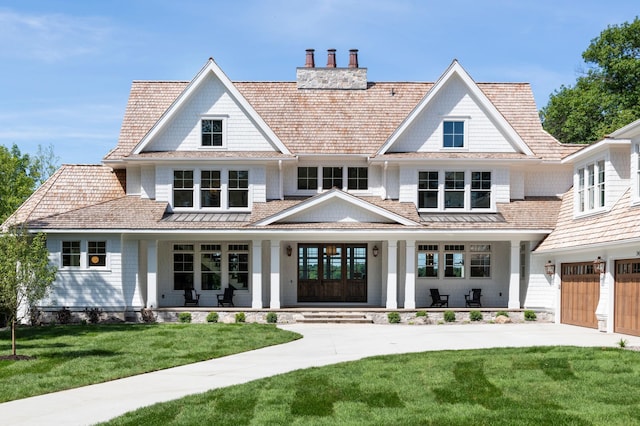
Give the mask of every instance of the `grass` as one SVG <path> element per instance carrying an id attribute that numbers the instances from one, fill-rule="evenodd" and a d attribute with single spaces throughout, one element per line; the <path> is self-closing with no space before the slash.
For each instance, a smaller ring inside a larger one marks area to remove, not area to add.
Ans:
<path id="1" fill-rule="evenodd" d="M 443 424 L 452 425 L 538 425 L 543 424 L 566 425 L 619 425 L 640 424 L 640 361 L 640 353 L 614 348 L 539 347 L 435 352 L 374 357 L 359 361 L 297 371 L 232 387 L 220 389 L 141 409 L 113 420 L 108 425 L 164 424 L 169 425 L 214 424 L 219 425 L 262 424 L 313 425 L 377 425 L 388 424 L 421 425 Z"/>
<path id="2" fill-rule="evenodd" d="M 272 325 L 258 324 L 123 324 L 119 325 L 66 325 L 18 328 L 17 354 L 33 356 L 35 360 L 23 361 L 0 360 L 0 402 L 8 401 L 110 380 L 224 356 L 291 341 L 301 337 L 297 334 L 279 329 Z M 10 330 L 0 331 L 0 355 L 11 354 Z"/>

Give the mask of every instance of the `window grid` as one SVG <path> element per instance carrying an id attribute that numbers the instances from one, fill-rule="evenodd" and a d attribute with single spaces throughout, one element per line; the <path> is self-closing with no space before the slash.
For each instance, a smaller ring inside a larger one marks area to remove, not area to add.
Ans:
<path id="1" fill-rule="evenodd" d="M 460 148 L 464 147 L 464 121 L 443 121 L 443 148 Z"/>
<path id="2" fill-rule="evenodd" d="M 445 208 L 464 208 L 464 203 L 465 183 L 464 172 L 457 172 L 449 171 L 445 173 L 445 181 L 444 185 L 445 189 L 444 193 L 445 203 Z"/>
<path id="3" fill-rule="evenodd" d="M 318 183 L 317 182 L 317 167 L 298 167 L 297 172 L 298 175 L 297 180 L 297 186 L 299 190 L 317 190 Z"/>
<path id="4" fill-rule="evenodd" d="M 348 190 L 368 190 L 368 169 L 365 167 L 348 167 Z"/>
<path id="5" fill-rule="evenodd" d="M 419 172 L 418 183 L 418 208 L 438 208 L 439 174 L 437 171 L 425 171 L 423 172 Z"/>
<path id="6" fill-rule="evenodd" d="M 230 208 L 235 207 L 248 207 L 248 178 L 249 172 L 242 170 L 238 171 L 236 170 L 229 170 L 229 180 L 228 203 Z"/>
<path id="7" fill-rule="evenodd" d="M 323 173 L 322 178 L 323 186 L 321 187 L 325 190 L 335 188 L 343 189 L 343 171 L 341 167 L 323 167 L 322 172 Z"/>
<path id="8" fill-rule="evenodd" d="M 174 290 L 181 290 L 194 288 L 194 244 L 174 244 L 173 260 Z"/>
<path id="9" fill-rule="evenodd" d="M 201 249 L 200 258 L 201 284 L 201 290 L 221 290 L 221 268 L 222 260 L 221 245 L 217 244 L 200 244 L 200 251 Z"/>
<path id="10" fill-rule="evenodd" d="M 491 208 L 491 172 L 482 172 L 476 171 L 471 173 L 471 208 Z"/>
<path id="11" fill-rule="evenodd" d="M 223 124 L 222 120 L 208 119 L 203 119 L 201 128 L 202 132 L 202 146 L 211 146 L 218 147 L 223 146 Z"/>
<path id="12" fill-rule="evenodd" d="M 200 189 L 201 195 L 201 207 L 221 207 L 221 184 L 220 171 L 216 170 L 203 170 L 201 173 Z"/>
<path id="13" fill-rule="evenodd" d="M 80 241 L 62 241 L 62 267 L 80 267 Z"/>
<path id="14" fill-rule="evenodd" d="M 246 244 L 228 244 L 228 253 L 227 257 L 228 261 L 228 267 L 229 283 L 237 289 L 246 290 L 248 289 L 249 279 L 249 246 Z"/>
<path id="15" fill-rule="evenodd" d="M 90 267 L 106 267 L 106 241 L 88 241 L 87 256 L 87 265 Z"/>
<path id="16" fill-rule="evenodd" d="M 193 189 L 194 187 L 193 170 L 174 170 L 173 189 L 173 203 L 174 207 L 193 207 Z"/>
<path id="17" fill-rule="evenodd" d="M 418 269 L 417 274 L 419 278 L 437 278 L 439 269 L 439 255 L 438 251 L 439 247 L 437 244 L 426 244 L 424 245 L 418 245 L 418 260 L 417 265 Z"/>

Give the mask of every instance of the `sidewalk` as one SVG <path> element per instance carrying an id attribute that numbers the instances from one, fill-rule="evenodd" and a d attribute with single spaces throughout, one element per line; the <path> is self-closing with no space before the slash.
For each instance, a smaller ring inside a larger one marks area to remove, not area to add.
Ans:
<path id="1" fill-rule="evenodd" d="M 614 347 L 621 338 L 625 338 L 630 346 L 640 346 L 640 337 L 602 333 L 593 329 L 544 323 L 527 324 L 480 324 L 431 326 L 389 325 L 308 324 L 283 325 L 282 328 L 300 333 L 304 338 L 290 343 L 160 371 L 85 387 L 0 404 L 0 423 L 8 425 L 88 425 L 107 420 L 137 408 L 217 388 L 224 387 L 308 367 L 328 365 L 375 355 L 453 349 L 468 349 L 498 347 L 517 347 L 547 345 L 586 346 L 603 346 Z"/>

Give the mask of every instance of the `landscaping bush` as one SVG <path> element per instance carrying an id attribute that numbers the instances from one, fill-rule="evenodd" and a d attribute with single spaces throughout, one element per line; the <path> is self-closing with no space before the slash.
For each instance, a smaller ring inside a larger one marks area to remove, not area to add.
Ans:
<path id="1" fill-rule="evenodd" d="M 388 322 L 392 324 L 399 323 L 400 323 L 401 320 L 400 315 L 398 312 L 389 312 L 388 315 Z"/>
<path id="2" fill-rule="evenodd" d="M 217 312 L 211 312 L 207 315 L 206 320 L 209 323 L 217 323 L 219 319 L 219 316 Z"/>
<path id="3" fill-rule="evenodd" d="M 238 323 L 245 323 L 246 319 L 246 317 L 245 313 L 241 312 L 235 314 L 235 322 Z"/>
<path id="4" fill-rule="evenodd" d="M 471 321 L 481 321 L 483 318 L 482 312 L 475 310 L 469 312 L 469 317 Z"/>
<path id="5" fill-rule="evenodd" d="M 445 322 L 454 322 L 456 319 L 455 313 L 452 311 L 449 310 L 444 312 L 444 318 Z"/>
<path id="6" fill-rule="evenodd" d="M 72 316 L 71 312 L 67 307 L 63 307 L 63 308 L 57 311 L 56 312 L 56 320 L 58 324 L 68 324 L 71 322 Z"/>
<path id="7" fill-rule="evenodd" d="M 268 323 L 274 324 L 277 323 L 277 314 L 274 312 L 269 312 L 266 317 L 267 324 Z"/>
<path id="8" fill-rule="evenodd" d="M 85 313 L 87 317 L 89 322 L 92 324 L 96 324 L 100 321 L 100 317 L 102 313 L 102 312 L 98 307 L 95 307 L 91 308 L 85 308 Z"/>
<path id="9" fill-rule="evenodd" d="M 504 311 L 498 311 L 496 314 L 496 316 L 502 316 L 509 317 L 509 316 L 508 312 Z"/>
<path id="10" fill-rule="evenodd" d="M 417 312 L 416 313 L 416 317 L 423 317 L 427 318 L 428 316 L 426 311 L 419 311 Z"/>
<path id="11" fill-rule="evenodd" d="M 530 310 L 525 310 L 524 313 L 524 317 L 525 321 L 534 321 L 538 318 L 537 317 L 534 311 Z"/>
<path id="12" fill-rule="evenodd" d="M 192 316 L 190 312 L 182 312 L 178 314 L 178 321 L 181 323 L 191 323 L 192 319 Z"/>

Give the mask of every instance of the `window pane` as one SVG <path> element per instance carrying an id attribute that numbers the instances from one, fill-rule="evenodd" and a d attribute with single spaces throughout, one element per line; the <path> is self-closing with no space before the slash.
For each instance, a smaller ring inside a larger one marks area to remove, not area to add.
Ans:
<path id="1" fill-rule="evenodd" d="M 237 249 L 247 247 L 243 245 L 229 245 L 228 261 L 229 283 L 237 289 L 248 289 L 249 279 L 249 252 L 236 252 L 230 251 Z"/>
<path id="2" fill-rule="evenodd" d="M 80 241 L 63 241 L 62 246 L 62 267 L 80 267 Z"/>
<path id="3" fill-rule="evenodd" d="M 220 191 L 221 187 L 220 171 L 201 171 L 201 207 L 220 207 L 221 199 Z"/>
<path id="4" fill-rule="evenodd" d="M 418 277 L 438 277 L 438 252 L 418 252 Z"/>
<path id="5" fill-rule="evenodd" d="M 448 148 L 459 148 L 464 146 L 464 121 L 443 121 L 443 147 Z"/>
<path id="6" fill-rule="evenodd" d="M 431 171 L 429 172 L 419 172 L 418 191 L 418 208 L 438 208 L 438 182 L 439 176 L 438 172 Z"/>
<path id="7" fill-rule="evenodd" d="M 187 249 L 190 246 L 183 247 L 179 246 L 174 246 L 173 262 L 174 276 L 174 290 L 183 290 L 185 289 L 194 288 L 194 257 L 193 253 L 183 252 L 175 250 Z"/>
<path id="8" fill-rule="evenodd" d="M 229 171 L 229 188 L 233 188 L 228 191 L 228 199 L 229 207 L 248 207 L 248 171 Z"/>
<path id="9" fill-rule="evenodd" d="M 464 278 L 464 253 L 445 253 L 445 277 Z"/>
<path id="10" fill-rule="evenodd" d="M 368 169 L 365 167 L 349 167 L 348 170 L 348 190 L 364 190 L 368 189 Z"/>
<path id="11" fill-rule="evenodd" d="M 342 167 L 323 167 L 323 189 L 327 190 L 335 187 L 341 189 L 342 189 L 343 185 Z"/>
<path id="12" fill-rule="evenodd" d="M 319 251 L 318 247 L 307 247 L 301 246 L 299 248 L 298 271 L 298 278 L 304 280 L 317 280 L 319 277 L 318 273 L 319 267 Z"/>
<path id="13" fill-rule="evenodd" d="M 457 192 L 449 191 L 445 191 L 445 208 L 464 208 L 464 192 L 461 191 Z"/>
<path id="14" fill-rule="evenodd" d="M 173 207 L 193 207 L 193 171 L 187 170 L 183 171 L 179 170 L 174 170 L 173 191 Z"/>
<path id="15" fill-rule="evenodd" d="M 438 191 L 421 191 L 419 194 L 419 208 L 438 208 Z"/>
<path id="16" fill-rule="evenodd" d="M 222 146 L 222 120 L 216 120 L 202 119 L 202 146 Z"/>
<path id="17" fill-rule="evenodd" d="M 221 252 L 214 252 L 206 253 L 201 253 L 201 268 L 202 290 L 217 290 L 221 289 Z"/>
<path id="18" fill-rule="evenodd" d="M 317 167 L 298 167 L 298 190 L 317 190 Z"/>
<path id="19" fill-rule="evenodd" d="M 87 263 L 89 267 L 102 267 L 106 266 L 106 241 L 88 241 L 88 245 L 87 256 L 88 261 Z"/>

